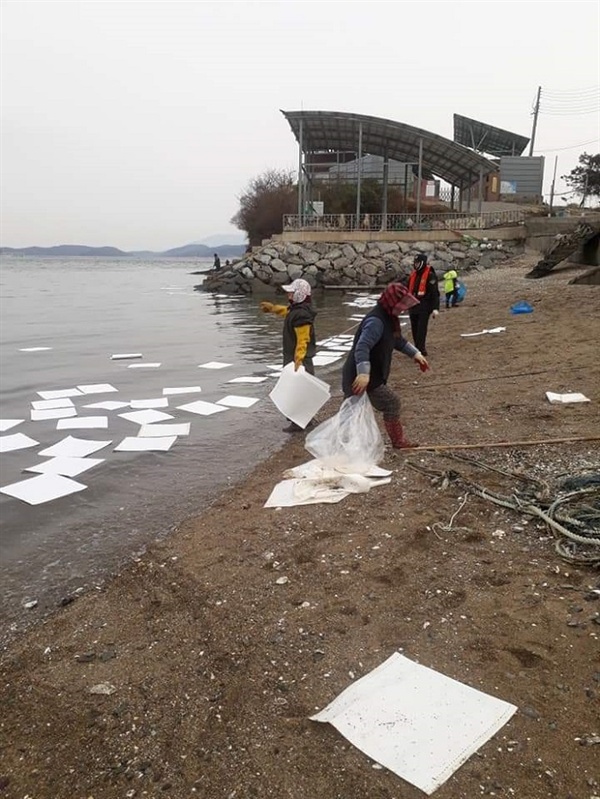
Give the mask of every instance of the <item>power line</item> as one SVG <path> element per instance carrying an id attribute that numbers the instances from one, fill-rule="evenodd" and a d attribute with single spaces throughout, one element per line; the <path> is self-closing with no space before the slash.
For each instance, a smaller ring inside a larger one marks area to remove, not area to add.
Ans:
<path id="1" fill-rule="evenodd" d="M 594 108 L 586 110 L 565 110 L 561 111 L 557 110 L 547 110 L 543 108 L 540 108 L 540 113 L 551 116 L 572 116 L 585 115 L 593 113 L 597 114 L 600 113 L 600 108 Z"/>
<path id="2" fill-rule="evenodd" d="M 573 145 L 565 147 L 555 148 L 542 148 L 544 147 L 538 148 L 546 152 L 556 152 L 573 149 L 584 146 L 590 144 L 600 141 L 597 138 L 592 140 Z"/>
<path id="3" fill-rule="evenodd" d="M 536 107 L 538 113 L 555 116 L 569 116 L 582 115 L 599 112 L 600 86 L 597 85 L 575 90 L 551 90 L 539 91 Z"/>
<path id="4" fill-rule="evenodd" d="M 596 84 L 596 85 L 588 87 L 583 89 L 575 90 L 546 90 L 545 93 L 547 95 L 560 97 L 569 96 L 575 96 L 598 92 L 600 89 L 600 85 Z"/>

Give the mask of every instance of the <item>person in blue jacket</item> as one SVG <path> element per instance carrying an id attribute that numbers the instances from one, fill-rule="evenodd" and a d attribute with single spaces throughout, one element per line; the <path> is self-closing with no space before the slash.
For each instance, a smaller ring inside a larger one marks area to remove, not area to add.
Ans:
<path id="1" fill-rule="evenodd" d="M 400 418 L 400 398 L 386 383 L 390 373 L 393 351 L 397 350 L 417 362 L 424 372 L 428 367 L 428 362 L 420 351 L 402 336 L 399 320 L 400 313 L 416 305 L 417 301 L 401 283 L 391 283 L 380 296 L 375 307 L 361 322 L 355 336 L 352 348 L 343 367 L 342 384 L 345 397 L 362 394 L 366 391 L 373 407 L 383 413 L 384 425 L 393 447 L 400 449 L 417 446 L 405 438 Z"/>

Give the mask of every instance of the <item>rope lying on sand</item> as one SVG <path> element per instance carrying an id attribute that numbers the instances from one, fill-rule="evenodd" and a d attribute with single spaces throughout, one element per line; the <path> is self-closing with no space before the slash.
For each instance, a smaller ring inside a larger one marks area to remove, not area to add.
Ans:
<path id="1" fill-rule="evenodd" d="M 552 489 L 536 478 L 503 470 L 475 460 L 462 458 L 472 465 L 526 481 L 531 484 L 506 496 L 481 485 L 455 470 L 437 470 L 407 461 L 406 465 L 416 471 L 441 481 L 444 486 L 454 482 L 469 492 L 495 504 L 542 520 L 554 535 L 556 552 L 567 561 L 583 565 L 600 565 L 600 482 L 595 475 L 572 477 L 562 481 L 563 486 L 575 480 L 581 482 L 581 487 L 552 497 Z M 449 525 L 440 528 L 449 532 L 454 516 Z M 568 504 L 571 508 L 568 513 L 563 507 Z"/>
<path id="2" fill-rule="evenodd" d="M 486 442 L 474 444 L 455 444 L 433 445 L 424 445 L 413 448 L 409 451 L 434 451 L 453 450 L 476 449 L 501 448 L 555 444 L 585 442 L 596 441 L 600 441 L 600 435 L 595 436 L 584 436 L 565 438 L 561 438 L 527 441 Z"/>

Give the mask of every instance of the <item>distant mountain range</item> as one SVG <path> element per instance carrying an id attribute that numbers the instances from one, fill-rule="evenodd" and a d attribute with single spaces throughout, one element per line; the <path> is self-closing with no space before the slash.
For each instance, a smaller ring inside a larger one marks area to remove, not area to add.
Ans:
<path id="1" fill-rule="evenodd" d="M 246 249 L 246 244 L 214 244 L 210 246 L 200 243 L 193 243 L 163 251 L 123 251 L 114 247 L 93 247 L 82 245 L 61 245 L 50 247 L 28 247 L 22 248 L 0 247 L 0 255 L 31 256 L 45 257 L 58 256 L 67 257 L 71 256 L 84 257 L 141 257 L 180 258 L 211 258 L 215 252 L 223 259 L 242 256 Z"/>

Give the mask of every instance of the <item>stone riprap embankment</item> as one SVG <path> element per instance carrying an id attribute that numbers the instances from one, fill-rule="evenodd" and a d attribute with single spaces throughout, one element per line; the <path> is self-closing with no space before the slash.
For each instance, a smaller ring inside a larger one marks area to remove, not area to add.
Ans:
<path id="1" fill-rule="evenodd" d="M 357 242 L 337 244 L 320 242 L 298 244 L 274 241 L 254 250 L 232 265 L 215 272 L 210 272 L 198 289 L 228 293 L 251 293 L 257 285 L 277 288 L 298 278 L 304 278 L 314 287 L 339 286 L 359 286 L 372 287 L 385 285 L 408 275 L 412 268 L 415 255 L 420 252 L 426 253 L 430 263 L 440 278 L 447 269 L 454 268 L 460 274 L 489 268 L 517 254 L 523 248 L 518 243 L 491 240 L 476 241 L 465 237 L 457 242 Z"/>

